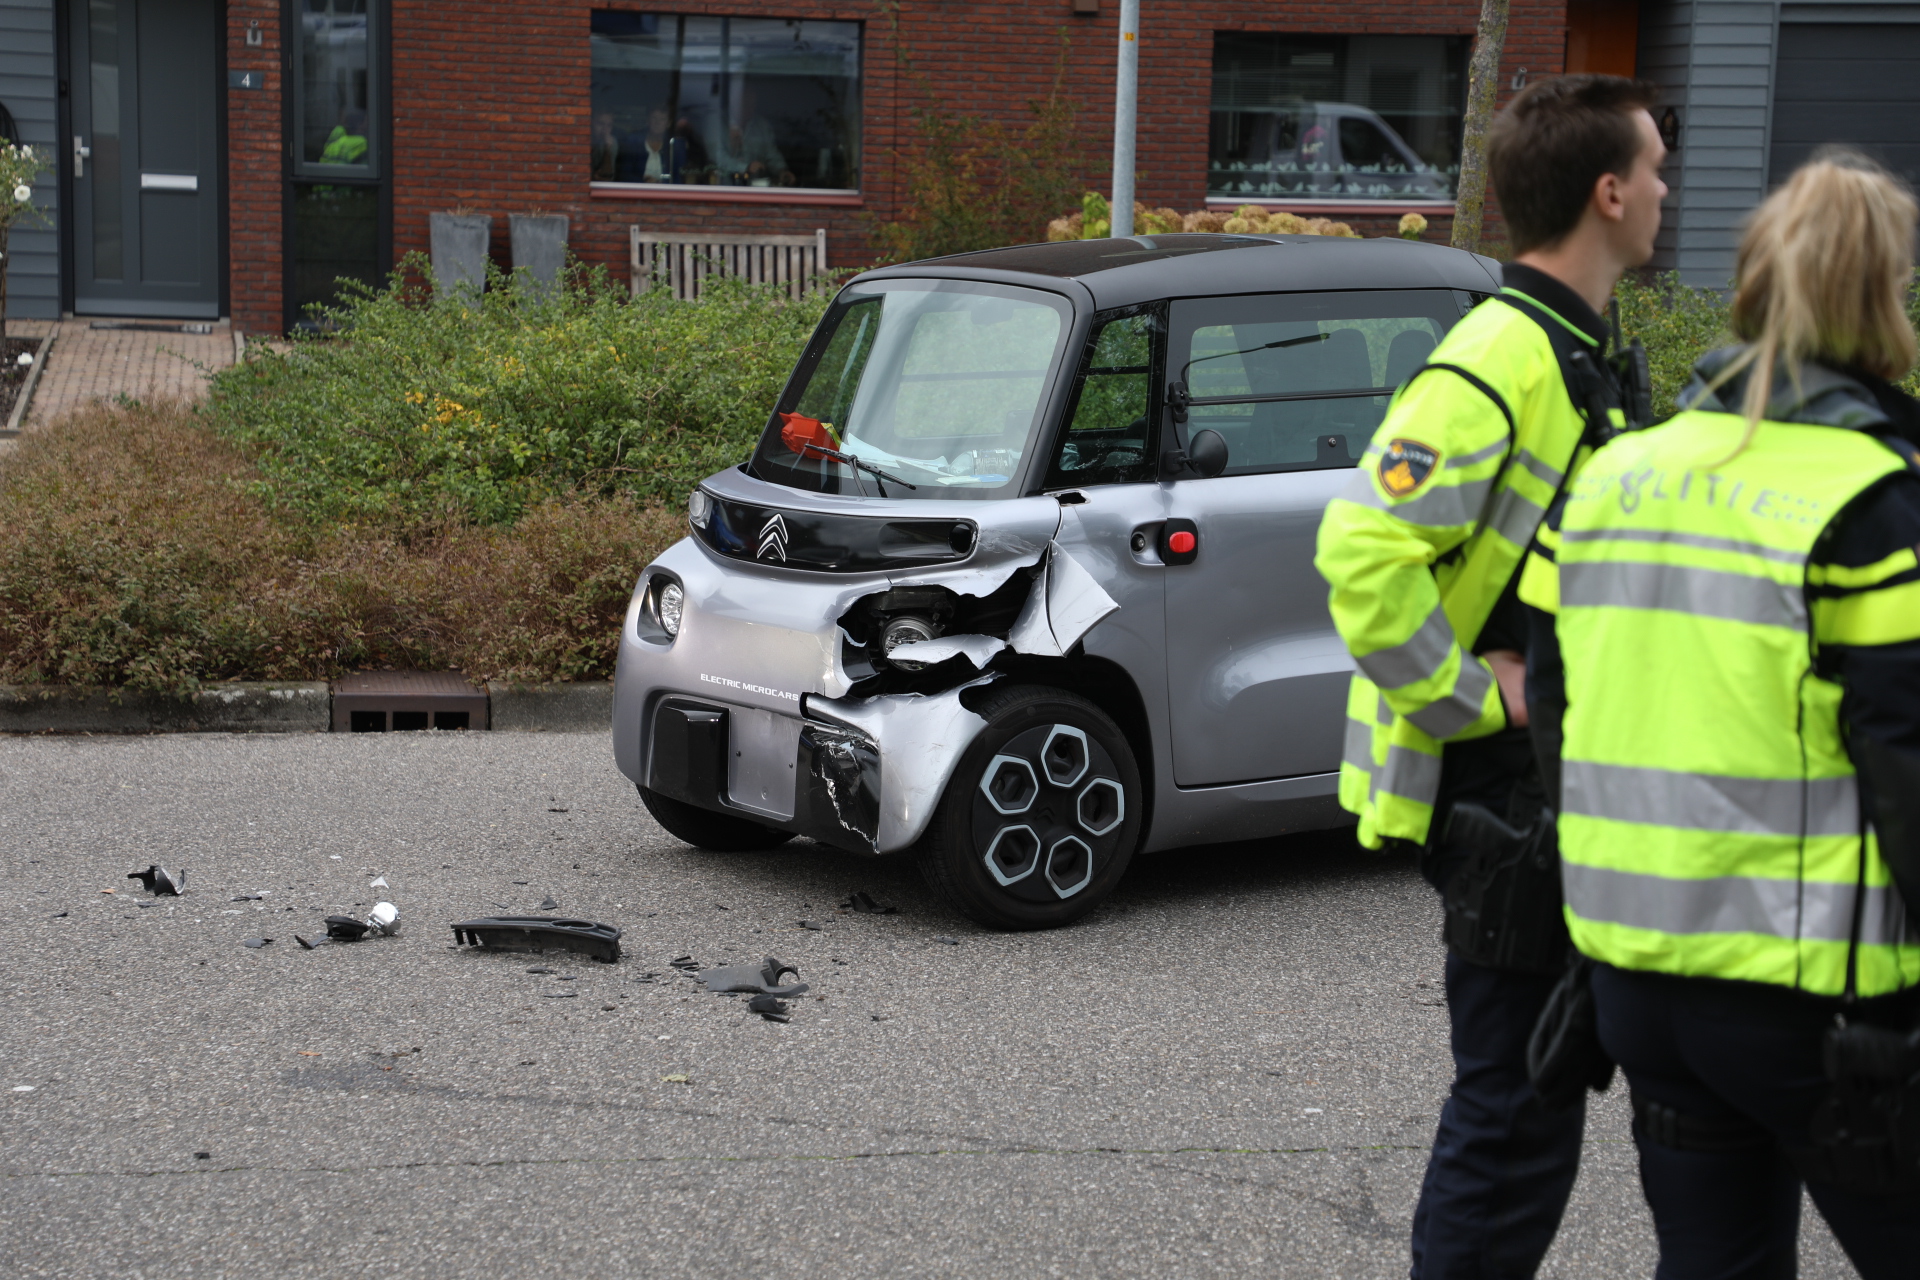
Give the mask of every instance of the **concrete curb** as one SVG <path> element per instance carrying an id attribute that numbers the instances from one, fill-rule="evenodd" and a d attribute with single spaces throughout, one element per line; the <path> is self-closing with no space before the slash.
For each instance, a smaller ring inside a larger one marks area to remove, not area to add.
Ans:
<path id="1" fill-rule="evenodd" d="M 0 733 L 293 732 L 327 731 L 330 714 L 330 688 L 325 682 L 231 683 L 210 686 L 185 699 L 117 690 L 53 686 L 0 686 Z"/>
<path id="2" fill-rule="evenodd" d="M 490 702 L 490 725 L 496 731 L 543 732 L 606 732 L 610 730 L 613 701 L 612 682 L 579 682 L 538 684 L 488 683 Z"/>
<path id="3" fill-rule="evenodd" d="M 0 429 L 0 438 L 13 439 L 21 434 L 37 383 L 46 364 L 56 333 L 50 332 L 42 340 L 35 354 L 35 359 L 22 386 L 4 427 Z"/>
<path id="4" fill-rule="evenodd" d="M 60 686 L 0 685 L 0 733 L 124 734 L 166 732 L 329 732 L 333 691 L 327 682 L 231 682 L 208 686 L 187 699 L 117 690 Z M 608 732 L 611 722 L 612 682 L 529 684 L 489 682 L 491 730 L 514 732 Z"/>

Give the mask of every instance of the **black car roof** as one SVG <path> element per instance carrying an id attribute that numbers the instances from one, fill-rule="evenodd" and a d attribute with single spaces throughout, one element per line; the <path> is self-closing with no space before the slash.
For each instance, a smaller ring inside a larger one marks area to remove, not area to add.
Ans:
<path id="1" fill-rule="evenodd" d="M 1283 291 L 1350 289 L 1451 288 L 1483 293 L 1499 289 L 1498 265 L 1494 260 L 1443 246 L 1399 239 L 1285 235 L 1269 236 L 1186 233 L 1046 243 L 992 249 L 881 268 L 859 278 L 942 277 L 1022 283 L 1021 277 L 1076 281 L 1092 293 L 1096 309 L 1105 309 L 1168 298 Z"/>

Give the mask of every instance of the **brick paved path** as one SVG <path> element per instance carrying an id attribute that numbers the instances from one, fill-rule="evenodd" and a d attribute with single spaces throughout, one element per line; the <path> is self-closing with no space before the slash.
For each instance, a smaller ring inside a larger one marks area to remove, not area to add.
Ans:
<path id="1" fill-rule="evenodd" d="M 163 333 L 134 330 L 93 330 L 88 318 L 57 322 L 12 320 L 7 326 L 10 337 L 41 337 L 51 330 L 59 332 L 33 398 L 26 427 L 38 427 L 97 398 L 111 400 L 122 395 L 135 399 L 196 398 L 203 393 L 208 373 L 234 363 L 234 341 L 228 324 L 214 323 L 209 334 Z"/>

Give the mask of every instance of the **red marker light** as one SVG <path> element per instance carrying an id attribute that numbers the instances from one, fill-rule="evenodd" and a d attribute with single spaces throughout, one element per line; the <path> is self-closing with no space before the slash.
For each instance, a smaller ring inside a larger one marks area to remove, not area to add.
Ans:
<path id="1" fill-rule="evenodd" d="M 1168 540 L 1169 551 L 1177 555 L 1185 555 L 1193 552 L 1198 542 L 1194 533 L 1185 530 L 1172 533 Z"/>

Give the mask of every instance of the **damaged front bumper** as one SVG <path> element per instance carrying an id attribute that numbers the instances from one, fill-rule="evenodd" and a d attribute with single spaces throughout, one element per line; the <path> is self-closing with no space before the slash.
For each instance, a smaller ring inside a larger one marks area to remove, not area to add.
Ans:
<path id="1" fill-rule="evenodd" d="M 653 718 L 648 788 L 704 809 L 737 813 L 850 851 L 879 854 L 904 850 L 920 839 L 963 752 L 985 726 L 985 721 L 962 704 L 961 692 L 999 678 L 991 674 L 938 694 L 901 694 L 839 700 L 809 695 L 791 733 L 792 812 L 784 817 L 732 801 L 728 778 L 741 757 L 732 745 L 743 737 L 731 723 L 744 709 L 679 695 L 662 700 Z"/>

